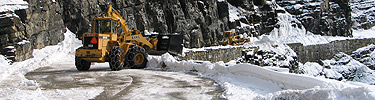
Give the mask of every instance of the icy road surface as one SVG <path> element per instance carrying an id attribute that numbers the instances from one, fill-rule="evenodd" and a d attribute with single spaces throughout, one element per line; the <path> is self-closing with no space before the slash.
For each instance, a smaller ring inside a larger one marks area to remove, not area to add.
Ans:
<path id="1" fill-rule="evenodd" d="M 126 69 L 119 71 L 110 71 L 107 63 L 92 65 L 90 71 L 84 72 L 80 72 L 76 70 L 74 64 L 70 63 L 54 63 L 49 66 L 43 67 L 27 74 L 26 73 L 26 78 L 30 80 L 36 80 L 44 96 L 49 99 L 78 99 L 85 94 L 87 99 L 147 99 L 151 98 L 160 99 L 195 99 L 199 98 L 204 100 L 211 99 L 219 99 L 222 91 L 219 86 L 215 84 L 213 80 L 202 78 L 196 75 L 187 73 L 177 72 L 170 72 L 134 69 Z M 90 91 L 94 93 L 89 93 Z"/>

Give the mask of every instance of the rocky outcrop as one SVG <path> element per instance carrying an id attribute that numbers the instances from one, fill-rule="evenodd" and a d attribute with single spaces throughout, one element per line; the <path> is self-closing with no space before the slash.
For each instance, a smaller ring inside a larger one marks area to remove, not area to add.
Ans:
<path id="1" fill-rule="evenodd" d="M 106 12 L 107 5 L 111 5 L 120 12 L 128 24 L 130 28 L 137 28 L 142 31 L 146 30 L 152 32 L 157 32 L 161 34 L 166 34 L 179 33 L 184 35 L 184 45 L 188 48 L 192 48 L 218 45 L 218 41 L 223 38 L 223 32 L 228 30 L 235 29 L 240 33 L 246 33 L 250 36 L 258 36 L 269 33 L 276 28 L 280 27 L 277 20 L 278 13 L 283 13 L 287 12 L 293 15 L 305 26 L 306 30 L 316 34 L 327 35 L 351 36 L 352 19 L 348 0 L 296 0 L 292 1 L 288 0 L 277 0 L 274 2 L 267 0 L 125 0 L 46 0 L 42 1 L 26 0 L 29 4 L 27 9 L 12 11 L 14 12 L 2 12 L 0 16 L 0 36 L 6 37 L 0 40 L 0 47 L 3 54 L 17 61 L 21 61 L 31 57 L 32 49 L 39 49 L 49 45 L 56 44 L 63 39 L 62 33 L 65 32 L 65 27 L 79 35 L 90 31 L 90 20 Z M 358 16 L 352 18 L 357 23 L 355 27 L 368 28 L 373 26 L 371 11 L 368 11 L 364 17 Z M 362 6 L 355 6 L 354 9 L 370 9 L 372 7 Z M 361 1 L 371 1 L 372 0 L 356 0 Z M 238 18 L 231 18 L 231 16 L 237 16 Z M 229 12 L 235 10 L 235 14 Z M 365 5 L 361 3 L 357 5 Z M 281 9 L 279 5 L 285 9 Z"/>
<path id="2" fill-rule="evenodd" d="M 278 22 L 277 17 L 277 13 L 279 13 L 279 9 L 277 9 L 277 5 L 276 5 L 272 3 L 267 3 L 266 0 L 226 0 L 234 7 L 236 8 L 230 10 L 238 10 L 237 11 L 237 15 L 239 18 L 229 22 L 229 28 L 231 29 L 235 29 L 241 34 L 246 33 L 250 36 L 252 36 L 256 37 L 265 34 L 267 34 L 273 30 L 273 29 L 278 27 L 277 22 Z"/>
<path id="3" fill-rule="evenodd" d="M 353 54 L 349 55 L 354 58 L 356 60 L 367 66 L 369 68 L 373 70 L 375 70 L 375 45 L 373 44 L 370 45 L 362 48 L 361 48 L 351 53 Z"/>
<path id="4" fill-rule="evenodd" d="M 372 85 L 375 85 L 374 79 L 375 73 L 370 69 L 366 66 L 360 62 L 352 58 L 351 56 L 341 52 L 335 55 L 334 55 L 332 59 L 324 60 L 318 63 L 307 63 L 301 67 L 301 73 L 307 74 L 310 75 L 324 77 L 329 79 L 333 79 L 341 81 L 349 81 L 360 82 Z"/>
<path id="5" fill-rule="evenodd" d="M 64 11 L 63 15 L 65 24 L 69 29 L 75 33 L 81 34 L 88 31 L 90 22 L 91 20 L 105 11 L 106 5 L 111 4 L 122 14 L 129 26 L 129 28 L 136 28 L 142 31 L 146 30 L 163 34 L 179 33 L 184 35 L 185 47 L 201 47 L 205 46 L 218 45 L 218 39 L 221 39 L 224 31 L 228 29 L 227 21 L 228 19 L 227 3 L 218 2 L 215 0 L 129 0 L 125 1 L 121 0 L 111 0 L 110 2 L 106 2 L 103 0 L 65 0 L 60 2 L 63 7 Z"/>
<path id="6" fill-rule="evenodd" d="M 55 45 L 64 39 L 64 35 L 62 34 L 66 31 L 61 15 L 62 11 L 59 4 L 50 0 L 40 1 L 31 0 L 27 0 L 28 4 L 28 9 L 21 9 L 13 11 L 2 12 L 0 16 L 0 36 L 5 38 L 1 38 L 0 41 L 1 54 L 5 55 L 9 59 L 16 61 L 22 61 L 32 57 L 32 53 L 33 49 L 40 49 L 46 46 L 51 45 Z"/>
<path id="7" fill-rule="evenodd" d="M 258 47 L 254 48 L 247 48 L 243 51 L 247 52 L 243 54 L 245 59 L 241 60 L 239 60 L 240 62 L 249 63 L 260 66 L 277 66 L 283 68 L 288 68 L 290 73 L 298 73 L 299 71 L 299 62 L 297 61 L 297 57 L 293 56 L 288 56 L 284 54 L 279 54 L 274 51 L 270 50 L 259 50 L 259 48 Z"/>
<path id="8" fill-rule="evenodd" d="M 351 14 L 351 10 L 349 4 L 349 0 L 314 0 L 310 1 L 302 0 L 297 0 L 293 1 L 287 0 L 277 0 L 277 4 L 286 9 L 286 11 L 293 15 L 303 24 L 307 31 L 309 31 L 315 34 L 331 36 L 351 36 L 352 34 L 351 25 L 352 27 Z"/>
<path id="9" fill-rule="evenodd" d="M 22 14 L 17 14 L 22 18 L 20 19 L 25 19 L 25 23 L 27 36 L 28 39 L 32 44 L 35 49 L 40 49 L 46 46 L 51 45 L 55 45 L 64 39 L 64 35 L 63 34 L 66 30 L 63 22 L 61 12 L 62 14 L 62 10 L 57 2 L 52 2 L 55 0 L 47 0 L 41 1 L 30 0 L 26 1 L 29 3 L 29 8 Z"/>
<path id="10" fill-rule="evenodd" d="M 5 12 L 1 15 L 0 20 L 0 37 L 2 37 L 0 40 L 1 55 L 2 54 L 4 54 L 8 59 L 13 60 L 19 61 L 31 57 L 32 52 L 27 52 L 28 50 L 32 50 L 30 47 L 31 44 L 24 41 L 24 43 L 18 43 L 26 39 L 26 33 L 25 31 L 26 29 L 21 20 L 17 15 L 12 12 Z M 17 55 L 17 54 L 22 54 L 18 56 Z M 27 50 L 24 50 L 24 46 L 25 48 Z M 22 55 L 22 57 L 20 57 L 20 56 Z"/>
<path id="11" fill-rule="evenodd" d="M 1 40 L 2 55 L 7 55 L 16 61 L 21 61 L 31 57 L 33 49 L 39 49 L 49 45 L 53 45 L 63 40 L 63 34 L 66 27 L 79 36 L 84 33 L 90 31 L 90 20 L 106 12 L 107 5 L 113 5 L 122 15 L 126 20 L 130 28 L 137 28 L 142 31 L 146 30 L 163 34 L 179 33 L 184 35 L 185 47 L 191 48 L 215 45 L 218 45 L 218 40 L 221 40 L 224 30 L 229 30 L 228 25 L 228 3 L 225 1 L 219 2 L 216 0 L 162 0 L 129 0 L 125 1 L 119 0 L 63 0 L 51 0 L 39 1 L 27 0 L 28 4 L 28 8 L 14 11 L 6 14 L 16 15 L 12 17 L 1 17 L 1 23 L 7 23 L 0 26 L 1 35 L 7 38 Z"/>
<path id="12" fill-rule="evenodd" d="M 375 0 L 351 0 L 350 3 L 352 11 L 353 29 L 369 29 L 375 26 L 375 9 L 373 9 L 375 6 Z"/>

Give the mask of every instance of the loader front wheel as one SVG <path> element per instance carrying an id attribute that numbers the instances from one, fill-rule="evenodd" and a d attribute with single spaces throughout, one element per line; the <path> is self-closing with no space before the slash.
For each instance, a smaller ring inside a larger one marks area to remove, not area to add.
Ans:
<path id="1" fill-rule="evenodd" d="M 116 71 L 121 70 L 124 65 L 124 52 L 122 48 L 118 46 L 115 46 L 111 49 L 110 53 L 110 57 L 109 55 L 110 60 L 109 62 L 111 70 L 114 71 Z"/>
<path id="2" fill-rule="evenodd" d="M 141 69 L 146 67 L 147 60 L 147 56 L 148 56 L 146 53 L 145 49 L 141 47 L 137 46 L 132 48 L 127 52 L 127 57 L 126 62 L 127 62 L 129 67 L 132 68 L 137 69 Z"/>
<path id="3" fill-rule="evenodd" d="M 75 65 L 78 71 L 85 71 L 89 70 L 91 63 L 91 62 L 86 61 L 81 58 L 77 57 L 75 57 Z"/>

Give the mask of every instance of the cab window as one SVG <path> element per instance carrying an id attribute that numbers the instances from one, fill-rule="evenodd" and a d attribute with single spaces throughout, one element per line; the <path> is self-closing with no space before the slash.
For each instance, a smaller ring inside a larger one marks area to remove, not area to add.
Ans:
<path id="1" fill-rule="evenodd" d="M 112 30 L 113 34 L 117 34 L 119 37 L 119 34 L 117 26 L 117 22 L 116 21 L 112 21 Z"/>
<path id="2" fill-rule="evenodd" d="M 225 33 L 224 37 L 229 37 L 230 33 Z"/>
<path id="3" fill-rule="evenodd" d="M 96 20 L 96 23 L 95 28 L 96 26 L 95 31 L 97 33 L 102 33 L 111 32 L 111 20 Z"/>

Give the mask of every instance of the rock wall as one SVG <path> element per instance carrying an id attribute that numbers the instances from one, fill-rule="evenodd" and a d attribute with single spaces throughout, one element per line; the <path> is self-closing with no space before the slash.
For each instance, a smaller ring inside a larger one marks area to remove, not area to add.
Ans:
<path id="1" fill-rule="evenodd" d="M 188 48 L 193 48 L 218 45 L 218 41 L 222 39 L 224 30 L 237 29 L 239 33 L 246 33 L 254 37 L 271 32 L 274 28 L 278 28 L 277 21 L 277 13 L 283 13 L 288 12 L 294 15 L 300 20 L 307 30 L 316 34 L 329 35 L 351 36 L 351 15 L 348 0 L 329 0 L 325 2 L 322 0 L 296 0 L 292 1 L 288 0 L 277 0 L 274 3 L 269 0 L 125 0 L 30 0 L 24 0 L 29 3 L 28 8 L 23 10 L 19 10 L 12 12 L 0 12 L 0 35 L 6 38 L 0 38 L 0 53 L 16 61 L 21 61 L 31 57 L 33 49 L 39 49 L 49 45 L 53 45 L 63 40 L 63 35 L 66 27 L 79 36 L 84 33 L 90 31 L 90 20 L 102 14 L 106 11 L 107 5 L 113 5 L 126 20 L 130 28 L 137 28 L 142 31 L 146 30 L 163 34 L 179 33 L 184 35 L 184 46 Z M 239 14 L 240 18 L 230 22 L 229 10 L 231 5 L 241 10 Z M 3 15 L 10 15 L 14 16 L 1 17 Z M 277 7 L 282 6 L 286 11 Z"/>
<path id="2" fill-rule="evenodd" d="M 64 39 L 64 35 L 63 34 L 66 30 L 61 16 L 62 10 L 57 2 L 54 2 L 51 0 L 35 1 L 37 0 L 27 0 L 28 4 L 28 8 L 14 11 L 2 12 L 0 15 L 4 16 L 0 18 L 0 36 L 5 38 L 0 39 L 1 54 L 5 55 L 9 59 L 16 61 L 22 61 L 32 57 L 32 53 L 33 49 L 40 49 L 46 46 L 51 45 L 55 45 Z"/>
<path id="3" fill-rule="evenodd" d="M 352 26 L 351 13 L 351 9 L 349 5 L 349 0 L 292 0 L 294 1 L 288 0 L 276 0 L 278 5 L 279 5 L 287 10 L 286 11 L 295 16 L 303 25 L 306 29 L 306 30 L 311 32 L 315 34 L 331 36 L 351 36 L 352 34 Z"/>
<path id="4" fill-rule="evenodd" d="M 58 1 L 63 5 L 64 13 L 63 13 L 65 25 L 74 33 L 81 34 L 88 31 L 90 22 L 95 17 L 106 11 L 106 5 L 110 4 L 121 13 L 120 14 L 124 17 L 130 28 L 136 28 L 143 32 L 145 30 L 162 34 L 180 33 L 184 35 L 185 47 L 201 47 L 205 46 L 218 45 L 218 39 L 221 39 L 224 31 L 228 29 L 227 21 L 228 19 L 228 7 L 227 3 L 216 2 L 218 0 L 125 0 L 127 1 L 119 0 L 112 0 L 107 2 L 103 0 L 62 0 Z"/>
<path id="5" fill-rule="evenodd" d="M 244 49 L 243 47 L 236 47 L 232 48 L 224 48 L 210 49 L 206 49 L 203 51 L 193 51 L 185 52 L 185 56 L 181 58 L 184 60 L 196 60 L 209 61 L 213 63 L 220 61 L 228 62 L 232 60 L 236 60 L 236 59 L 241 57 L 243 56 L 242 53 Z"/>
<path id="6" fill-rule="evenodd" d="M 273 29 L 278 27 L 277 22 L 278 22 L 277 17 L 277 13 L 282 12 L 284 12 L 277 9 L 277 5 L 276 5 L 272 3 L 266 3 L 266 0 L 227 0 L 230 4 L 239 9 L 240 9 L 237 16 L 241 17 L 238 19 L 234 19 L 234 21 L 233 22 L 229 22 L 229 28 L 231 29 L 235 29 L 241 34 L 246 33 L 250 36 L 252 36 L 256 37 L 265 34 L 267 34 L 273 30 Z"/>
<path id="7" fill-rule="evenodd" d="M 334 41 L 328 44 L 322 44 L 316 45 L 304 46 L 301 44 L 288 44 L 295 52 L 298 56 L 297 60 L 303 63 L 308 62 L 320 62 L 320 60 L 331 59 L 335 54 L 339 54 L 341 52 L 348 54 L 351 54 L 353 51 L 358 49 L 359 48 L 367 46 L 375 43 L 375 39 L 354 39 L 352 40 L 344 40 Z"/>
<path id="8" fill-rule="evenodd" d="M 353 28 L 356 29 L 369 29 L 375 26 L 375 9 L 371 9 L 375 7 L 375 1 L 373 0 L 350 0 L 351 10 L 352 8 L 352 13 L 355 13 L 352 16 L 353 24 Z"/>

